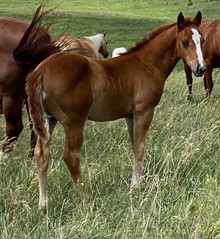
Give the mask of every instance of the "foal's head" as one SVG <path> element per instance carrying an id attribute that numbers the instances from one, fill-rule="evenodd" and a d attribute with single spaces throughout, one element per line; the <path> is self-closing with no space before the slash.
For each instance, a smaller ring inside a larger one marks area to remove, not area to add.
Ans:
<path id="1" fill-rule="evenodd" d="M 104 58 L 108 57 L 109 54 L 108 49 L 107 47 L 108 43 L 106 36 L 106 33 L 102 34 L 99 34 L 101 38 L 101 44 L 98 52 L 103 55 Z"/>
<path id="2" fill-rule="evenodd" d="M 206 66 L 205 65 L 201 48 L 201 46 L 203 42 L 203 38 L 198 29 L 201 23 L 202 16 L 200 10 L 195 17 L 194 19 L 189 19 L 184 17 L 182 13 L 179 14 L 177 20 L 177 25 L 178 31 L 176 45 L 177 52 L 179 57 L 181 57 L 191 69 L 196 76 L 202 76 L 206 70 Z"/>

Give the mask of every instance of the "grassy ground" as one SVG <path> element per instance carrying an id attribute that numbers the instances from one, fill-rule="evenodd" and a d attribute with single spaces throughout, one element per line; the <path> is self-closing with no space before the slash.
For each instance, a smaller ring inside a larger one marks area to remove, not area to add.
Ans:
<path id="1" fill-rule="evenodd" d="M 145 180 L 139 189 L 130 191 L 129 185 L 132 163 L 132 154 L 128 136 L 124 121 L 100 123 L 88 122 L 86 126 L 81 163 L 84 187 L 81 192 L 77 191 L 72 184 L 69 173 L 62 159 L 62 146 L 64 142 L 64 136 L 62 128 L 58 125 L 54 133 L 52 145 L 52 158 L 49 173 L 49 208 L 48 215 L 43 215 L 38 210 L 38 185 L 34 163 L 28 160 L 29 148 L 29 131 L 26 117 L 24 117 L 25 127 L 15 149 L 9 156 L 8 160 L 0 161 L 0 235 L 1 239 L 47 238 L 102 239 L 106 238 L 129 239 L 137 238 L 150 239 L 203 239 L 220 238 L 219 156 L 219 129 L 220 125 L 219 110 L 219 72 L 215 71 L 214 76 L 216 80 L 213 94 L 210 102 L 205 102 L 202 78 L 194 79 L 194 102 L 188 103 L 187 99 L 187 89 L 181 65 L 179 65 L 166 82 L 164 93 L 160 103 L 156 109 L 153 122 L 146 139 L 146 148 L 143 164 L 145 175 Z M 60 4 L 50 18 L 59 19 L 63 22 L 54 26 L 52 34 L 58 35 L 68 28 L 69 33 L 79 36 L 90 35 L 94 31 L 106 31 L 110 42 L 110 50 L 119 46 L 132 47 L 137 40 L 141 39 L 147 32 L 165 22 L 173 22 L 180 11 L 187 15 L 195 15 L 199 9 L 206 18 L 217 18 L 220 8 L 218 1 L 193 1 L 193 6 L 188 6 L 186 1 L 143 1 L 139 0 L 133 1 L 100 0 L 88 1 L 59 1 L 51 0 L 46 2 L 49 8 Z M 40 1 L 21 0 L 19 4 L 15 1 L 9 1 L 1 0 L 0 14 L 13 16 L 29 21 Z M 0 139 L 4 138 L 5 123 L 2 116 L 0 122 Z"/>

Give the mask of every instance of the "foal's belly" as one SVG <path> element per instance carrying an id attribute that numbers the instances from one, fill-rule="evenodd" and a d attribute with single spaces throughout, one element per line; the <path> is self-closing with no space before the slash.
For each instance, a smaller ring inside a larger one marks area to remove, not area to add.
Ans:
<path id="1" fill-rule="evenodd" d="M 116 120 L 122 118 L 130 117 L 131 116 L 133 112 L 131 107 L 127 104 L 123 104 L 122 102 L 113 100 L 112 101 L 98 102 L 93 103 L 93 104 L 89 113 L 89 115 L 88 119 L 95 121 L 109 121 Z"/>

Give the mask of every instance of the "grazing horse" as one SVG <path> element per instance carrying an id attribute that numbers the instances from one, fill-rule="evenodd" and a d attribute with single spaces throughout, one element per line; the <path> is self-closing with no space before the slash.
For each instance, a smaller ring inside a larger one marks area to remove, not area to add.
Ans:
<path id="1" fill-rule="evenodd" d="M 64 151 L 64 160 L 67 165 L 73 180 L 76 184 L 80 179 L 80 151 L 83 141 L 83 135 L 84 125 L 87 120 L 100 121 L 112 121 L 122 118 L 126 119 L 134 156 L 133 167 L 132 186 L 138 185 L 142 176 L 141 163 L 144 151 L 145 137 L 152 120 L 155 107 L 159 102 L 163 92 L 165 81 L 181 57 L 187 63 L 195 74 L 200 76 L 204 73 L 205 69 L 201 47 L 201 36 L 198 30 L 202 16 L 200 11 L 194 18 L 185 18 L 181 12 L 178 16 L 177 22 L 159 27 L 135 46 L 119 57 L 103 60 L 67 53 L 55 53 L 39 64 L 35 70 L 28 75 L 26 87 L 28 96 L 28 102 L 35 132 L 37 136 L 37 143 L 34 151 L 39 182 L 39 206 L 44 209 L 47 204 L 47 174 L 50 152 L 50 140 L 57 121 L 61 123 L 65 131 L 66 139 Z"/>
<path id="2" fill-rule="evenodd" d="M 203 19 L 201 24 L 199 28 L 200 31 L 203 35 L 204 39 L 204 43 L 202 48 L 204 60 L 205 60 L 206 66 L 207 69 L 203 79 L 206 96 L 210 96 L 213 86 L 212 74 L 214 68 L 220 67 L 220 20 L 215 20 Z M 192 81 L 193 83 L 192 73 L 191 69 L 184 62 L 184 68 L 186 76 L 187 83 L 189 91 L 188 99 L 191 100 L 192 98 Z"/>
<path id="3" fill-rule="evenodd" d="M 126 48 L 122 47 L 118 47 L 120 48 L 115 48 L 112 52 L 112 58 L 120 56 L 121 54 L 127 52 Z"/>
<path id="4" fill-rule="evenodd" d="M 108 43 L 106 37 L 106 33 L 102 34 L 96 34 L 92 36 L 88 37 L 84 37 L 80 39 L 73 37 L 66 35 L 68 36 L 62 36 L 54 43 L 60 45 L 61 49 L 61 50 L 66 51 L 73 52 L 71 53 L 92 57 L 98 58 L 99 57 L 99 53 L 105 58 L 109 56 L 107 45 Z"/>

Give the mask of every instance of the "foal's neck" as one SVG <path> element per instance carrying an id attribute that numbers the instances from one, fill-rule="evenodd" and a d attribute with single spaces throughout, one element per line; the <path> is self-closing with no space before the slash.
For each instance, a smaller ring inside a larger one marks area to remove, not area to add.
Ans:
<path id="1" fill-rule="evenodd" d="M 150 53 L 153 57 L 149 56 L 150 58 L 153 62 L 154 68 L 156 65 L 156 67 L 160 73 L 160 74 L 165 82 L 166 79 L 172 71 L 175 66 L 180 59 L 176 51 L 176 38 L 177 32 L 176 25 L 161 33 L 151 41 L 147 47 L 149 53 L 149 49 L 150 49 Z"/>

